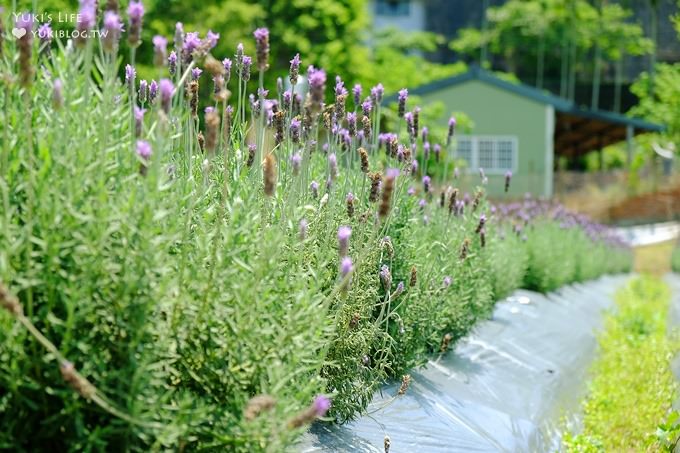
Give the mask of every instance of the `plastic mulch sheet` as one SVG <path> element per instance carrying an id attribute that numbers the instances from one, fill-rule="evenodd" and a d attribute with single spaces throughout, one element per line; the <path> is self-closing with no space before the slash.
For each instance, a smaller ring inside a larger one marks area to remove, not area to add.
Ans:
<path id="1" fill-rule="evenodd" d="M 457 343 L 455 350 L 429 362 L 425 368 L 411 372 L 412 384 L 406 394 L 395 399 L 400 383 L 388 384 L 375 395 L 366 415 L 347 425 L 316 424 L 304 437 L 296 450 L 306 452 L 382 452 L 385 435 L 390 437 L 391 453 L 408 452 L 461 452 L 554 451 L 558 449 L 563 416 L 577 412 L 584 394 L 588 369 L 596 351 L 595 333 L 601 327 L 604 310 L 612 305 L 614 292 L 624 284 L 629 276 L 608 276 L 587 283 L 570 285 L 547 295 L 521 290 L 497 304 L 492 318 L 478 324 L 471 334 Z"/>

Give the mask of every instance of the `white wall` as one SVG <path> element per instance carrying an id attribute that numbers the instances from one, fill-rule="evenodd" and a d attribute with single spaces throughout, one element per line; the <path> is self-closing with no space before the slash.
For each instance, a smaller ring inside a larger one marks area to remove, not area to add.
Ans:
<path id="1" fill-rule="evenodd" d="M 423 0 L 410 0 L 409 16 L 398 16 L 378 15 L 376 12 L 375 0 L 369 1 L 369 12 L 373 18 L 373 24 L 376 29 L 389 27 L 393 27 L 406 32 L 421 31 L 425 31 L 425 6 Z"/>

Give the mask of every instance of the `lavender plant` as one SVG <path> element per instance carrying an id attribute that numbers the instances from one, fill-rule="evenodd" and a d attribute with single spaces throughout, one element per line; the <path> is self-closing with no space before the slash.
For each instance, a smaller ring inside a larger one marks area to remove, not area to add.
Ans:
<path id="1" fill-rule="evenodd" d="M 378 385 L 424 362 L 428 354 L 445 351 L 479 319 L 489 315 L 495 300 L 520 284 L 521 276 L 529 286 L 546 289 L 571 281 L 626 269 L 627 257 L 600 227 L 592 228 L 585 220 L 539 206 L 489 208 L 482 188 L 465 198 L 452 188 L 437 189 L 427 166 L 429 143 L 451 143 L 451 136 L 438 137 L 422 125 L 418 107 L 403 114 L 411 130 L 402 144 L 398 135 L 381 135 L 382 87 L 353 87 L 351 100 L 342 80 L 335 80 L 335 103 L 329 103 L 328 75 L 320 68 L 308 67 L 309 93 L 296 84 L 304 55 L 291 57 L 290 90 L 267 90 L 263 75 L 268 69 L 269 35 L 266 29 L 257 29 L 255 65 L 239 44 L 232 59 L 210 54 L 220 35 L 200 36 L 177 23 L 173 49 L 167 57 L 167 37 L 144 43 L 142 3 L 129 3 L 126 32 L 116 12 L 99 13 L 96 3 L 82 0 L 80 30 L 94 30 L 99 22 L 108 36 L 97 41 L 87 34 L 73 42 L 24 39 L 2 43 L 2 157 L 0 161 L 0 391 L 0 448 L 69 449 L 281 451 L 318 417 L 346 421 L 363 411 Z M 136 79 L 135 48 L 152 44 L 159 82 Z M 577 263 L 556 277 L 543 269 L 555 260 Z M 131 45 L 130 62 L 116 53 L 122 38 Z M 510 232 L 525 209 L 536 219 Z M 558 253 L 549 248 L 557 233 L 567 235 Z M 212 81 L 212 97 L 200 98 L 200 85 Z M 586 252 L 594 250 L 603 258 L 587 265 Z M 260 84 L 252 94 L 247 83 L 256 73 Z M 38 27 L 27 18 L 17 25 L 31 30 Z M 515 272 L 497 272 L 509 260 Z"/>

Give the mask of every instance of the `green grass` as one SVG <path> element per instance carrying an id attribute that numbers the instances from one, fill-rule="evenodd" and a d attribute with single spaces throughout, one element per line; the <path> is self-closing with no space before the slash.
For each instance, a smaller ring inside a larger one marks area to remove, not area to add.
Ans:
<path id="1" fill-rule="evenodd" d="M 662 448 L 656 436 L 657 426 L 664 423 L 671 410 L 671 405 L 676 395 L 677 384 L 670 368 L 670 362 L 679 345 L 667 336 L 667 316 L 670 298 L 669 288 L 659 279 L 651 277 L 641 277 L 634 280 L 616 295 L 616 311 L 607 316 L 604 329 L 599 337 L 600 353 L 593 366 L 588 396 L 583 405 L 583 431 L 577 434 L 568 433 L 563 440 L 568 452 L 625 452 L 656 451 Z"/>
<path id="2" fill-rule="evenodd" d="M 674 272 L 680 272 L 680 248 L 676 246 L 673 250 L 671 254 L 671 270 Z"/>

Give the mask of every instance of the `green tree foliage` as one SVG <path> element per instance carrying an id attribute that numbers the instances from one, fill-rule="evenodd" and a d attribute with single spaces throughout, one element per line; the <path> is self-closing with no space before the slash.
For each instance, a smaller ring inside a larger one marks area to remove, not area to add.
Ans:
<path id="1" fill-rule="evenodd" d="M 424 53 L 433 51 L 445 40 L 439 35 L 427 32 L 416 32 L 406 33 L 394 28 L 388 28 L 374 33 L 371 40 L 373 48 L 368 65 L 371 70 L 362 77 L 368 84 L 372 85 L 379 82 L 383 84 L 388 93 L 394 92 L 404 87 L 415 87 L 439 79 L 461 73 L 467 70 L 467 65 L 461 62 L 450 64 L 440 64 L 429 62 L 423 57 Z"/>
<path id="2" fill-rule="evenodd" d="M 481 47 L 487 45 L 492 53 L 503 60 L 508 71 L 517 73 L 523 68 L 536 67 L 536 84 L 541 86 L 544 72 L 560 73 L 563 80 L 572 84 L 576 72 L 598 70 L 584 58 L 599 48 L 603 59 L 612 62 L 618 61 L 626 55 L 643 55 L 653 50 L 653 43 L 645 38 L 641 26 L 631 20 L 632 12 L 616 4 L 604 4 L 598 9 L 586 0 L 511 0 L 501 6 L 489 8 L 486 13 L 488 27 L 485 31 L 473 28 L 463 29 L 457 38 L 449 44 L 452 49 L 471 57 L 476 57 Z M 564 92 L 568 84 L 564 82 Z"/>

